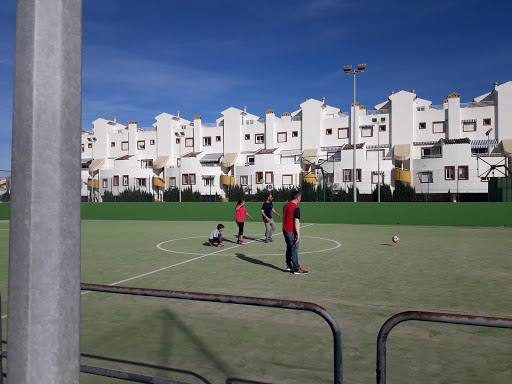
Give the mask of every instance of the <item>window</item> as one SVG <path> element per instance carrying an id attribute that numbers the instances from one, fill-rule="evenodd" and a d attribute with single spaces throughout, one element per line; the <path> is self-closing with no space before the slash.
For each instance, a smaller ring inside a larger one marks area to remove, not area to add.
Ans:
<path id="1" fill-rule="evenodd" d="M 221 140 L 221 136 L 216 136 L 216 142 L 220 142 Z"/>
<path id="2" fill-rule="evenodd" d="M 111 147 L 115 147 L 115 142 L 111 142 Z"/>
<path id="3" fill-rule="evenodd" d="M 487 154 L 488 152 L 488 148 L 471 148 L 471 151 L 472 155 Z"/>
<path id="4" fill-rule="evenodd" d="M 81 144 L 81 151 L 83 154 L 84 150 L 84 144 Z"/>
<path id="5" fill-rule="evenodd" d="M 194 139 L 192 138 L 186 138 L 185 141 L 185 147 L 193 147 L 194 143 Z"/>
<path id="6" fill-rule="evenodd" d="M 141 160 L 141 168 L 145 169 L 154 167 L 153 166 L 153 160 L 151 159 L 143 159 L 145 160 Z"/>
<path id="7" fill-rule="evenodd" d="M 113 176 L 113 186 L 119 186 L 119 177 L 120 176 L 117 175 Z"/>
<path id="8" fill-rule="evenodd" d="M 343 172 L 343 181 L 346 182 L 352 182 L 352 169 L 344 169 Z M 361 182 L 361 178 L 362 170 L 360 169 L 356 169 L 356 182 Z"/>
<path id="9" fill-rule="evenodd" d="M 184 130 L 186 129 L 186 125 L 180 125 L 181 129 Z"/>
<path id="10" fill-rule="evenodd" d="M 379 178 L 378 171 L 373 171 L 372 174 L 372 184 L 378 184 Z M 384 184 L 384 172 L 382 171 L 380 171 L 380 183 L 381 185 Z"/>
<path id="11" fill-rule="evenodd" d="M 263 176 L 263 172 L 256 172 L 256 183 L 258 184 L 262 184 L 264 181 Z"/>
<path id="12" fill-rule="evenodd" d="M 144 150 L 145 148 L 145 141 L 143 140 L 139 141 L 137 143 L 137 149 L 140 150 Z"/>
<path id="13" fill-rule="evenodd" d="M 145 187 L 146 185 L 146 179 L 144 178 L 137 178 L 136 180 L 138 188 L 139 187 Z"/>
<path id="14" fill-rule="evenodd" d="M 385 132 L 386 130 L 386 125 L 379 125 L 379 131 L 381 132 Z"/>
<path id="15" fill-rule="evenodd" d="M 459 166 L 458 169 L 458 179 L 461 180 L 468 180 L 469 178 L 469 167 L 467 166 Z"/>
<path id="16" fill-rule="evenodd" d="M 176 177 L 170 177 L 169 182 L 170 187 L 176 187 L 177 185 L 176 181 Z"/>
<path id="17" fill-rule="evenodd" d="M 292 137 L 298 137 L 298 131 L 292 131 Z"/>
<path id="18" fill-rule="evenodd" d="M 255 157 L 252 155 L 248 155 L 247 158 L 247 163 L 251 165 L 254 165 L 255 163 Z"/>
<path id="19" fill-rule="evenodd" d="M 214 186 L 214 177 L 206 177 L 202 180 L 204 180 L 204 186 Z"/>
<path id="20" fill-rule="evenodd" d="M 417 111 L 425 111 L 425 107 L 424 106 L 422 107 L 417 107 Z"/>
<path id="21" fill-rule="evenodd" d="M 433 176 L 432 171 L 428 171 L 426 172 L 422 172 L 420 175 L 420 182 L 423 183 L 433 183 Z"/>
<path id="22" fill-rule="evenodd" d="M 211 137 L 203 137 L 203 146 L 211 146 Z"/>
<path id="23" fill-rule="evenodd" d="M 419 129 L 426 129 L 426 122 L 420 122 L 419 125 Z"/>
<path id="24" fill-rule="evenodd" d="M 277 141 L 278 143 L 287 142 L 287 133 L 285 132 L 279 132 L 277 135 Z"/>
<path id="25" fill-rule="evenodd" d="M 150 140 L 150 145 L 155 145 L 155 140 L 153 139 Z"/>
<path id="26" fill-rule="evenodd" d="M 127 175 L 123 175 L 123 186 L 128 186 L 129 184 L 129 176 Z"/>
<path id="27" fill-rule="evenodd" d="M 282 184 L 285 185 L 293 185 L 293 175 L 283 175 L 282 178 Z"/>
<path id="28" fill-rule="evenodd" d="M 248 176 L 246 175 L 244 176 L 240 176 L 240 184 L 243 185 L 248 185 Z"/>
<path id="29" fill-rule="evenodd" d="M 471 132 L 476 131 L 476 122 L 463 122 L 463 131 L 466 132 Z"/>
<path id="30" fill-rule="evenodd" d="M 372 122 L 374 123 L 377 122 L 377 118 L 372 118 Z"/>
<path id="31" fill-rule="evenodd" d="M 348 126 L 347 128 L 338 128 L 338 137 L 339 139 L 343 139 L 348 138 L 349 130 Z"/>
<path id="32" fill-rule="evenodd" d="M 331 184 L 334 183 L 334 174 L 332 173 L 327 173 L 326 176 L 326 182 Z"/>
<path id="33" fill-rule="evenodd" d="M 380 159 L 383 159 L 385 155 L 385 150 L 383 149 L 377 149 L 373 150 L 367 150 L 366 153 L 366 160 L 378 160 L 378 159 L 380 155 Z"/>
<path id="34" fill-rule="evenodd" d="M 332 135 L 332 129 L 326 129 L 326 135 Z"/>
<path id="35" fill-rule="evenodd" d="M 435 147 L 422 147 L 421 150 L 421 157 L 424 158 L 438 158 L 442 157 L 441 151 L 441 147 L 437 146 Z"/>
<path id="36" fill-rule="evenodd" d="M 102 185 L 103 183 L 102 187 L 104 188 L 108 188 L 108 179 L 102 179 Z"/>
<path id="37" fill-rule="evenodd" d="M 245 134 L 245 140 L 250 140 L 250 134 Z"/>
<path id="38" fill-rule="evenodd" d="M 445 131 L 445 121 L 441 121 L 443 122 L 433 122 L 433 133 L 444 133 Z"/>
<path id="39" fill-rule="evenodd" d="M 88 143 L 88 147 L 89 149 L 92 148 L 92 143 Z"/>
<path id="40" fill-rule="evenodd" d="M 483 119 L 483 124 L 484 126 L 488 126 L 491 125 L 491 118 L 485 118 L 487 119 Z"/>
<path id="41" fill-rule="evenodd" d="M 373 137 L 373 126 L 369 126 L 365 127 L 362 127 L 361 130 L 361 137 Z"/>
<path id="42" fill-rule="evenodd" d="M 126 151 L 129 149 L 129 145 L 128 141 L 123 141 L 121 144 L 121 150 Z"/>
<path id="43" fill-rule="evenodd" d="M 352 182 L 352 170 L 348 169 L 344 169 L 343 172 L 343 181 L 346 182 Z"/>
<path id="44" fill-rule="evenodd" d="M 381 117 L 380 121 L 383 122 L 387 121 L 386 120 L 386 118 L 385 117 Z"/>
<path id="45" fill-rule="evenodd" d="M 176 138 L 176 144 L 180 144 L 180 138 Z"/>
<path id="46" fill-rule="evenodd" d="M 445 166 L 445 180 L 455 180 L 455 167 L 453 166 Z"/>
<path id="47" fill-rule="evenodd" d="M 264 142 L 264 134 L 256 134 L 255 137 L 255 143 L 258 144 L 263 144 Z"/>
<path id="48" fill-rule="evenodd" d="M 196 175 L 192 173 L 190 174 L 183 174 L 182 177 L 182 185 L 195 185 L 196 183 Z"/>
<path id="49" fill-rule="evenodd" d="M 265 172 L 265 183 L 268 184 L 273 184 L 273 172 Z"/>

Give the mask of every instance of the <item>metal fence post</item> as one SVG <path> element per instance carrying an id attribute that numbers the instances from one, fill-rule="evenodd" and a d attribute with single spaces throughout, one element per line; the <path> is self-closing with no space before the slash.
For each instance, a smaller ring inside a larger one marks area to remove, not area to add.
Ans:
<path id="1" fill-rule="evenodd" d="M 82 0 L 17 0 L 14 79 L 12 161 L 13 179 L 10 230 L 8 308 L 9 382 L 21 384 L 37 383 L 60 384 L 78 383 L 80 367 L 79 337 L 80 307 L 80 172 L 81 113 Z"/>

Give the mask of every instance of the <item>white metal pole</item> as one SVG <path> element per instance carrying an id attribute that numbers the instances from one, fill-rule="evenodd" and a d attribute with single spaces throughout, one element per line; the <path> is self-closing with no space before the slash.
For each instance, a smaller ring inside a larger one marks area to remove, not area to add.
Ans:
<path id="1" fill-rule="evenodd" d="M 354 108 L 353 115 L 354 113 L 353 120 L 353 174 L 353 202 L 357 202 L 356 183 L 356 125 L 356 118 L 355 116 L 357 112 L 356 101 L 356 74 L 354 70 Z"/>
<path id="2" fill-rule="evenodd" d="M 182 166 L 181 161 L 181 140 L 182 138 L 180 136 L 179 145 L 179 202 L 181 202 L 181 186 L 182 182 L 181 167 Z"/>
<path id="3" fill-rule="evenodd" d="M 9 238 L 8 294 L 8 324 L 7 337 L 9 348 L 8 379 L 10 383 L 25 384 L 33 383 L 52 384 L 78 383 L 80 370 L 80 248 L 81 241 L 80 218 L 80 157 L 82 90 L 82 0 L 17 0 L 14 64 L 11 216 Z"/>
<path id="4" fill-rule="evenodd" d="M 380 183 L 381 179 L 380 168 L 380 128 L 379 124 L 377 124 L 377 128 L 378 144 L 378 152 L 377 150 L 378 156 L 378 201 L 380 204 L 381 199 L 380 190 Z"/>

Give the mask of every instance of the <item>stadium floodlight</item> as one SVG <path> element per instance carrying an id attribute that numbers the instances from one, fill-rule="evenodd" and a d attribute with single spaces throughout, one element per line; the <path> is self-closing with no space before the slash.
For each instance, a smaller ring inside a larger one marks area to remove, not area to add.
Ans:
<path id="1" fill-rule="evenodd" d="M 488 135 L 492 132 L 493 128 L 490 128 L 490 129 L 486 131 L 485 135 L 488 136 L 490 136 Z"/>
<path id="2" fill-rule="evenodd" d="M 355 117 L 357 105 L 356 104 L 356 73 L 363 73 L 366 69 L 366 63 L 356 65 L 358 70 L 352 70 L 352 66 L 348 65 L 343 67 L 344 73 L 354 75 L 354 98 L 353 107 L 354 109 L 352 115 L 353 115 L 352 122 L 352 136 L 351 140 L 353 147 L 353 168 L 352 172 L 353 192 L 353 201 L 357 203 L 357 197 L 356 180 L 357 176 L 356 163 L 356 149 L 357 145 L 356 140 L 357 139 L 356 132 L 356 128 Z"/>

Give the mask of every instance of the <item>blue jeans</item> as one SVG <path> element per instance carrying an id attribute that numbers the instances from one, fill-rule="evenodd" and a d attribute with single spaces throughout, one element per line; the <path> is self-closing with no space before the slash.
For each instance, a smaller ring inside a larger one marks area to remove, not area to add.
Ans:
<path id="1" fill-rule="evenodd" d="M 291 268 L 292 270 L 296 270 L 300 268 L 298 261 L 299 241 L 295 241 L 295 233 L 284 232 L 283 233 L 287 247 L 286 252 L 286 262 L 287 266 Z"/>

